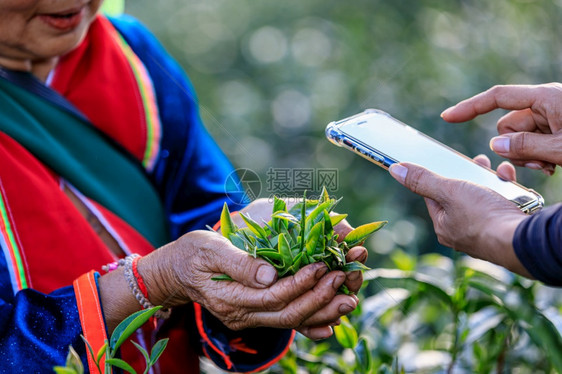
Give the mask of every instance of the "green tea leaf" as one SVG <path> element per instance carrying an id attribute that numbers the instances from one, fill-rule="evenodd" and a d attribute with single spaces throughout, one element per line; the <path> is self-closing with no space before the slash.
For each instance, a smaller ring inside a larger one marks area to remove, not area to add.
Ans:
<path id="1" fill-rule="evenodd" d="M 330 216 L 332 227 L 334 227 L 342 221 L 346 219 L 348 215 L 349 214 L 335 214 Z"/>
<path id="2" fill-rule="evenodd" d="M 325 186 L 323 186 L 320 194 L 320 198 L 319 201 L 322 202 L 329 201 L 330 199 L 330 197 L 327 190 Z"/>
<path id="3" fill-rule="evenodd" d="M 56 366 L 52 369 L 54 370 L 56 374 L 81 374 L 84 372 L 78 372 L 74 369 L 58 366 Z"/>
<path id="4" fill-rule="evenodd" d="M 240 215 L 244 221 L 248 226 L 248 227 L 256 236 L 260 238 L 267 239 L 267 234 L 263 228 L 255 221 L 248 216 L 242 213 L 240 213 Z"/>
<path id="5" fill-rule="evenodd" d="M 66 367 L 57 367 L 54 369 L 58 368 L 62 369 L 69 370 L 73 373 L 78 374 L 84 374 L 84 367 L 80 358 L 78 354 L 70 344 L 69 351 L 66 358 L 66 364 L 65 362 Z M 67 373 L 64 371 L 59 371 L 62 373 Z"/>
<path id="6" fill-rule="evenodd" d="M 293 261 L 293 258 L 290 246 L 287 240 L 286 239 L 284 234 L 279 234 L 278 243 L 279 252 L 282 258 L 285 265 L 288 266 L 292 265 Z"/>
<path id="7" fill-rule="evenodd" d="M 146 349 L 137 343 L 135 341 L 131 340 L 131 343 L 133 343 L 141 353 L 145 359 L 146 364 L 148 365 L 150 361 L 150 357 Z"/>
<path id="8" fill-rule="evenodd" d="M 276 250 L 269 248 L 259 248 L 256 252 L 258 257 L 265 259 L 267 261 L 275 267 L 279 269 L 280 268 L 284 268 L 285 264 L 283 259 L 280 253 Z"/>
<path id="9" fill-rule="evenodd" d="M 231 218 L 231 214 L 228 207 L 227 203 L 225 202 L 223 206 L 223 209 L 221 213 L 220 221 L 221 229 L 221 233 L 224 237 L 228 239 L 230 235 L 236 232 L 238 228 L 237 227 L 234 223 Z"/>
<path id="10" fill-rule="evenodd" d="M 367 340 L 363 337 L 360 337 L 358 343 L 355 348 L 355 354 L 357 358 L 358 363 L 362 373 L 370 373 L 373 365 L 372 355 L 371 354 Z"/>
<path id="11" fill-rule="evenodd" d="M 97 363 L 98 361 L 99 364 L 100 360 L 105 353 L 108 347 L 108 345 L 107 340 L 104 345 L 98 350 L 96 361 Z"/>
<path id="12" fill-rule="evenodd" d="M 306 221 L 305 232 L 308 232 L 316 223 L 319 216 L 320 216 L 322 220 L 324 216 L 324 210 L 328 210 L 329 207 L 332 203 L 332 201 L 327 201 L 320 204 L 307 216 L 306 217 Z"/>
<path id="13" fill-rule="evenodd" d="M 93 350 L 90 344 L 85 337 L 81 334 L 80 335 L 81 338 L 85 343 L 91 358 L 97 365 L 96 356 L 94 354 Z"/>
<path id="14" fill-rule="evenodd" d="M 114 354 L 124 341 L 141 326 L 149 320 L 162 306 L 156 306 L 156 307 L 138 311 L 129 316 L 122 321 L 115 329 L 111 336 L 109 346 L 111 349 L 111 353 Z"/>
<path id="15" fill-rule="evenodd" d="M 165 349 L 168 343 L 169 339 L 165 338 L 160 340 L 155 343 L 152 349 L 151 353 L 150 362 L 150 366 L 153 366 L 159 358 Z"/>
<path id="16" fill-rule="evenodd" d="M 107 360 L 106 359 L 106 363 L 119 368 L 128 372 L 132 374 L 136 374 L 136 372 L 128 363 L 121 359 L 117 358 L 112 358 Z"/>
<path id="17" fill-rule="evenodd" d="M 308 255 L 313 255 L 320 240 L 320 237 L 323 236 L 324 230 L 324 222 L 322 221 L 313 226 L 307 236 L 305 247 Z"/>
<path id="18" fill-rule="evenodd" d="M 352 349 L 357 345 L 358 341 L 358 336 L 357 332 L 350 322 L 346 316 L 340 317 L 341 323 L 340 325 L 334 327 L 335 336 L 337 341 L 343 348 L 347 348 Z"/>
<path id="19" fill-rule="evenodd" d="M 355 246 L 364 241 L 370 235 L 386 225 L 389 221 L 379 221 L 377 222 L 373 222 L 368 224 L 362 225 L 356 228 L 349 233 L 347 235 L 344 240 L 350 248 L 351 247 Z"/>
<path id="20" fill-rule="evenodd" d="M 346 263 L 342 268 L 342 271 L 346 272 L 355 271 L 360 271 L 371 270 L 371 269 L 360 262 L 356 261 L 354 261 L 350 263 Z"/>
<path id="21" fill-rule="evenodd" d="M 297 224 L 300 224 L 300 222 L 296 217 L 291 214 L 284 211 L 277 211 L 271 216 L 274 218 L 276 218 L 287 221 Z"/>
<path id="22" fill-rule="evenodd" d="M 333 258 L 337 261 L 337 263 L 341 265 L 345 264 L 345 256 L 341 250 L 337 247 L 327 247 L 326 249 L 333 254 Z"/>
<path id="23" fill-rule="evenodd" d="M 280 199 L 276 196 L 274 196 L 273 211 L 273 212 L 277 212 L 281 211 L 283 212 L 287 212 L 287 208 L 286 203 L 283 199 Z"/>
<path id="24" fill-rule="evenodd" d="M 244 240 L 238 236 L 240 234 L 236 233 L 231 233 L 228 238 L 233 245 L 242 250 L 246 251 L 246 248 L 244 244 Z"/>

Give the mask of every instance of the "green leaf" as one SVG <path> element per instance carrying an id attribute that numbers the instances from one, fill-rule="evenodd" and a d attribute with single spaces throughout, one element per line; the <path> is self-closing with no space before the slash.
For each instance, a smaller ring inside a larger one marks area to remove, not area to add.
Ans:
<path id="1" fill-rule="evenodd" d="M 327 201 L 320 204 L 307 216 L 306 217 L 306 221 L 305 232 L 311 231 L 310 230 L 317 221 L 317 217 L 318 219 L 321 214 L 321 218 L 325 217 L 324 216 L 324 210 L 329 210 L 330 205 L 333 204 L 333 201 Z"/>
<path id="2" fill-rule="evenodd" d="M 340 325 L 334 327 L 335 337 L 339 344 L 344 348 L 348 348 L 352 349 L 357 345 L 358 341 L 358 336 L 357 332 L 350 322 L 346 316 L 340 317 L 341 323 Z"/>
<path id="3" fill-rule="evenodd" d="M 228 207 L 227 203 L 225 201 L 221 214 L 220 221 L 221 229 L 221 233 L 225 238 L 229 239 L 231 234 L 235 233 L 236 232 L 238 228 L 237 227 L 234 223 L 231 218 L 231 214 Z"/>
<path id="4" fill-rule="evenodd" d="M 145 348 L 140 345 L 134 341 L 132 339 L 131 341 L 137 348 L 141 353 L 145 359 L 146 364 L 148 365 L 150 361 L 150 358 L 148 353 Z"/>
<path id="5" fill-rule="evenodd" d="M 96 362 L 99 363 L 100 361 L 100 360 L 105 353 L 108 347 L 108 345 L 107 340 L 104 345 L 98 350 Z"/>
<path id="6" fill-rule="evenodd" d="M 390 257 L 398 269 L 405 271 L 411 271 L 415 270 L 416 266 L 416 258 L 413 256 L 411 256 L 403 251 L 399 250 L 394 250 Z"/>
<path id="7" fill-rule="evenodd" d="M 371 354 L 367 340 L 363 337 L 361 337 L 358 342 L 355 348 L 355 354 L 357 358 L 358 363 L 362 373 L 370 373 L 373 365 L 372 355 Z"/>
<path id="8" fill-rule="evenodd" d="M 348 215 L 349 214 L 335 214 L 330 216 L 331 223 L 333 227 L 334 227 L 342 221 L 346 219 Z"/>
<path id="9" fill-rule="evenodd" d="M 109 347 L 110 345 L 112 357 L 117 350 L 125 340 L 141 326 L 149 320 L 162 306 L 156 306 L 156 307 L 138 311 L 129 316 L 122 321 L 115 329 L 111 337 Z"/>
<path id="10" fill-rule="evenodd" d="M 343 266 L 341 270 L 345 272 L 356 271 L 362 271 L 369 270 L 371 269 L 358 261 L 354 261 L 350 263 L 347 263 Z"/>
<path id="11" fill-rule="evenodd" d="M 169 339 L 165 338 L 160 340 L 155 343 L 152 349 L 151 353 L 150 362 L 150 366 L 153 366 L 159 358 L 165 349 L 168 343 Z"/>
<path id="12" fill-rule="evenodd" d="M 307 237 L 305 246 L 307 254 L 312 255 L 314 254 L 317 246 L 320 240 L 320 236 L 323 236 L 324 230 L 324 222 L 322 221 L 314 225 L 310 231 L 307 235 Z"/>
<path id="13" fill-rule="evenodd" d="M 336 260 L 338 264 L 342 265 L 345 264 L 345 256 L 341 250 L 337 247 L 327 247 L 326 249 L 333 254 L 334 261 L 335 260 Z"/>
<path id="14" fill-rule="evenodd" d="M 277 251 L 275 249 L 269 248 L 259 248 L 256 252 L 259 257 L 263 258 L 267 258 L 276 261 L 283 261 L 282 255 Z"/>
<path id="15" fill-rule="evenodd" d="M 419 273 L 402 271 L 397 269 L 380 269 L 370 270 L 364 273 L 364 280 L 378 280 L 383 287 L 391 287 L 403 288 L 412 291 L 421 291 L 427 296 L 431 295 L 444 302 L 450 308 L 453 304 L 451 296 L 453 292 L 452 288 L 443 286 L 438 279 L 434 279 L 427 275 Z"/>
<path id="16" fill-rule="evenodd" d="M 222 274 L 211 278 L 211 280 L 216 281 L 233 281 L 233 280 L 229 275 L 225 274 Z"/>
<path id="17" fill-rule="evenodd" d="M 282 258 L 285 265 L 287 266 L 291 266 L 293 262 L 293 257 L 292 255 L 290 246 L 288 242 L 285 238 L 285 234 L 279 234 L 278 243 L 279 252 Z"/>
<path id="18" fill-rule="evenodd" d="M 87 347 L 89 353 L 93 361 L 97 363 L 95 364 L 98 365 L 98 369 L 99 369 L 99 365 L 97 361 L 96 360 L 96 356 L 95 358 L 93 350 L 90 344 L 85 337 L 81 334 L 80 335 L 81 339 L 84 341 Z"/>
<path id="19" fill-rule="evenodd" d="M 321 190 L 319 202 L 323 202 L 331 200 L 327 190 L 325 186 L 322 186 L 322 190 Z"/>
<path id="20" fill-rule="evenodd" d="M 82 374 L 83 372 L 81 373 L 76 371 L 76 370 L 69 368 L 58 366 L 56 366 L 52 369 L 54 370 L 56 374 Z"/>
<path id="21" fill-rule="evenodd" d="M 291 214 L 284 211 L 276 211 L 272 216 L 273 218 L 277 218 L 286 221 L 291 222 L 296 224 L 300 224 L 300 222 L 296 217 Z"/>
<path id="22" fill-rule="evenodd" d="M 246 251 L 245 245 L 244 244 L 244 240 L 237 235 L 239 234 L 236 234 L 232 233 L 234 234 L 230 234 L 228 238 L 233 245 L 238 248 L 242 250 Z"/>
<path id="23" fill-rule="evenodd" d="M 267 234 L 263 228 L 255 221 L 248 216 L 242 213 L 240 213 L 240 215 L 249 228 L 256 236 L 260 238 L 267 239 Z"/>
<path id="24" fill-rule="evenodd" d="M 368 224 L 362 225 L 356 228 L 349 233 L 347 235 L 344 239 L 348 246 L 352 247 L 364 241 L 370 235 L 386 225 L 388 221 L 380 221 L 374 222 Z"/>
<path id="25" fill-rule="evenodd" d="M 326 235 L 330 236 L 333 235 L 333 226 L 331 222 L 330 214 L 325 210 L 324 213 L 324 219 L 320 221 L 324 223 L 324 227 L 323 234 Z"/>
<path id="26" fill-rule="evenodd" d="M 117 358 L 111 358 L 107 360 L 106 359 L 106 363 L 119 368 L 128 372 L 132 374 L 136 374 L 136 372 L 128 363 L 121 359 Z"/>
<path id="27" fill-rule="evenodd" d="M 274 196 L 273 211 L 273 212 L 277 212 L 281 211 L 283 212 L 287 212 L 287 208 L 286 203 L 283 199 L 280 199 L 276 196 Z"/>

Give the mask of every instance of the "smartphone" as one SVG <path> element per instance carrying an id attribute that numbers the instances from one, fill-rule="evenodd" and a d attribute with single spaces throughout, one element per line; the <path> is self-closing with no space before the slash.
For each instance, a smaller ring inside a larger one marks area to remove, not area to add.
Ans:
<path id="1" fill-rule="evenodd" d="M 392 117 L 386 112 L 375 109 L 369 109 L 361 113 L 339 121 L 331 122 L 326 129 L 326 136 L 334 144 L 348 149 L 387 170 L 393 163 L 402 162 L 411 162 L 422 166 L 444 177 L 470 181 L 490 188 L 514 203 L 525 213 L 530 214 L 542 208 L 544 204 L 543 197 L 534 191 L 514 182 L 503 180 L 497 176 L 494 171 L 478 164 L 468 157 Z"/>

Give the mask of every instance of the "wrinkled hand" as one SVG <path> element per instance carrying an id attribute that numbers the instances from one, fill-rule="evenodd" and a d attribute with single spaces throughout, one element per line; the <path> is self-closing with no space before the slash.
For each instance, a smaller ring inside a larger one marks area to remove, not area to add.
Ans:
<path id="1" fill-rule="evenodd" d="M 466 253 L 471 256 L 492 262 L 522 275 L 530 277 L 530 275 L 517 258 L 512 245 L 512 241 L 516 227 L 526 216 L 514 204 L 493 191 L 470 182 L 453 179 L 444 178 L 417 165 L 408 163 L 399 163 L 391 166 L 390 171 L 391 175 L 410 190 L 424 197 L 438 239 L 441 244 Z M 515 177 L 513 166 L 504 165 L 501 170 L 507 177 L 511 176 Z M 479 162 L 487 162 L 482 157 Z"/>
<path id="2" fill-rule="evenodd" d="M 152 302 L 171 306 L 183 304 L 191 300 L 199 303 L 217 317 L 228 327 L 235 330 L 254 327 L 296 328 L 309 338 L 316 339 L 329 337 L 332 333 L 331 325 L 337 324 L 340 317 L 355 309 L 358 301 L 355 296 L 337 295 L 337 291 L 346 279 L 345 273 L 338 271 L 328 272 L 325 264 L 312 264 L 305 267 L 293 276 L 278 280 L 275 268 L 263 260 L 254 258 L 234 246 L 223 237 L 210 231 L 194 231 L 183 236 L 174 242 L 139 260 L 139 271 L 145 275 L 152 269 L 159 269 L 157 278 L 150 277 L 146 279 Z M 223 274 L 229 275 L 234 281 L 216 281 L 210 279 Z"/>
<path id="3" fill-rule="evenodd" d="M 499 136 L 492 139 L 490 143 L 492 150 L 501 156 L 509 159 L 516 165 L 541 170 L 548 175 L 553 175 L 556 165 L 562 165 L 562 83 L 550 83 L 541 85 L 517 85 L 497 86 L 466 100 L 446 110 L 442 114 L 443 119 L 449 122 L 460 122 L 467 121 L 481 114 L 486 113 L 498 108 L 512 110 L 500 119 L 497 124 Z"/>

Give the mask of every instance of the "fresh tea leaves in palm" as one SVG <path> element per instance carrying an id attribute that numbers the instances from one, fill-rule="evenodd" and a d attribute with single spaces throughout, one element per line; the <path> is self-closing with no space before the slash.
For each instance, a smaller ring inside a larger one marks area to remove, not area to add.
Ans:
<path id="1" fill-rule="evenodd" d="M 372 222 L 358 227 L 350 232 L 342 241 L 338 242 L 338 237 L 333 228 L 348 216 L 345 214 L 336 214 L 332 211 L 339 201 L 330 197 L 327 191 L 324 187 L 319 199 L 307 199 L 305 193 L 301 202 L 288 209 L 285 201 L 274 196 L 272 217 L 270 221 L 259 223 L 255 221 L 248 215 L 240 213 L 241 217 L 247 226 L 239 229 L 231 218 L 227 205 L 224 205 L 220 222 L 222 235 L 231 241 L 237 247 L 255 257 L 263 258 L 276 268 L 280 277 L 293 275 L 303 267 L 311 263 L 324 262 L 330 270 L 354 271 L 369 269 L 358 261 L 348 263 L 345 257 L 350 248 L 360 244 L 372 234 L 384 226 L 388 221 Z M 223 275 L 212 279 L 217 280 L 230 280 L 229 276 Z M 348 291 L 342 286 L 341 291 Z"/>

